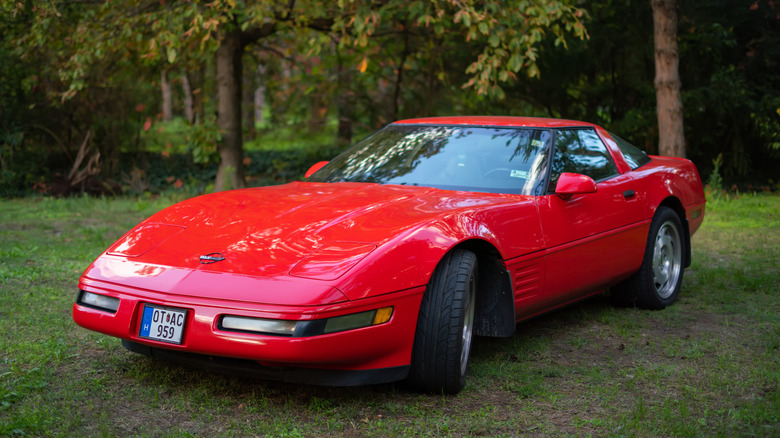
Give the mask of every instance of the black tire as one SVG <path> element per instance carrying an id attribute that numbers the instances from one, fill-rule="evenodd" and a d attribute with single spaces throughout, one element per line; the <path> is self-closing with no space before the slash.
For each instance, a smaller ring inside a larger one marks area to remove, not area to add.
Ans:
<path id="1" fill-rule="evenodd" d="M 435 270 L 424 294 L 420 308 L 414 341 L 410 374 L 407 381 L 412 387 L 420 391 L 455 394 L 461 390 L 465 383 L 474 325 L 474 314 L 477 284 L 477 256 L 469 251 L 457 249 L 447 254 Z"/>
<path id="2" fill-rule="evenodd" d="M 657 211 L 651 223 L 642 264 L 638 271 L 611 291 L 613 302 L 618 305 L 631 306 L 648 309 L 662 309 L 671 304 L 676 300 L 681 288 L 684 269 L 684 257 L 687 243 L 680 218 L 671 208 L 660 206 Z"/>

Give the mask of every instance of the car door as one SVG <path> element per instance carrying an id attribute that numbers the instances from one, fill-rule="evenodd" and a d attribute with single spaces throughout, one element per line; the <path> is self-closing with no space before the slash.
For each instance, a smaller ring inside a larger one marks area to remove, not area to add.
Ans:
<path id="1" fill-rule="evenodd" d="M 543 293 L 549 305 L 560 305 L 576 300 L 589 293 L 611 285 L 633 273 L 641 265 L 648 225 L 643 219 L 643 202 L 630 172 L 620 174 L 609 151 L 593 128 L 556 130 L 553 142 L 548 194 L 540 197 L 538 205 L 546 249 Z M 554 193 L 558 178 L 565 172 L 586 175 L 596 181 L 596 192 L 561 196 Z"/>

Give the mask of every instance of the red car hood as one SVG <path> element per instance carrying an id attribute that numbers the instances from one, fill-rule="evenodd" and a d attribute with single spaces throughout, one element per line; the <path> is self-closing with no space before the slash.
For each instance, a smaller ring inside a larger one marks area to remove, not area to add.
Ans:
<path id="1" fill-rule="evenodd" d="M 336 280 L 369 254 L 379 252 L 383 244 L 427 223 L 454 214 L 467 214 L 489 206 L 518 202 L 518 195 L 509 195 L 445 191 L 431 188 L 357 183 L 299 183 L 218 193 L 194 198 L 169 207 L 144 221 L 108 249 L 102 263 L 131 263 L 134 267 L 130 276 L 138 277 L 142 266 L 160 266 L 171 279 L 153 287 L 171 289 L 191 272 L 230 273 L 250 277 L 286 281 L 302 278 L 321 280 Z M 159 277 L 159 269 L 146 268 Z M 87 277 L 107 277 L 90 275 L 88 270 Z"/>

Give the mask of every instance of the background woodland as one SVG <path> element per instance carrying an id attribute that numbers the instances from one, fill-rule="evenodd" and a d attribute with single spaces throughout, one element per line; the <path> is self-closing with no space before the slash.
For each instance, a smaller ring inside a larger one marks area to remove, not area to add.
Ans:
<path id="1" fill-rule="evenodd" d="M 263 1 L 217 0 L 210 2 L 165 0 L 65 1 L 0 0 L 0 196 L 145 193 L 172 190 L 198 192 L 277 183 L 299 178 L 311 163 L 332 157 L 350 143 L 393 120 L 422 116 L 485 114 L 572 118 L 599 124 L 652 153 L 658 153 L 652 1 L 619 0 L 588 2 L 571 0 L 445 1 Z M 777 190 L 780 176 L 780 3 L 764 0 L 680 0 L 675 9 L 686 156 L 696 163 L 704 179 L 718 189 Z"/>

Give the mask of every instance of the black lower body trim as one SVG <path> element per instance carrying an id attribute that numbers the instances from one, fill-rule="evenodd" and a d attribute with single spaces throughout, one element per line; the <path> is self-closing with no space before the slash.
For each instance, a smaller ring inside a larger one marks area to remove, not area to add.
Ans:
<path id="1" fill-rule="evenodd" d="M 405 366 L 367 370 L 341 370 L 283 367 L 268 367 L 251 360 L 220 357 L 168 350 L 151 347 L 126 340 L 122 340 L 123 347 L 130 351 L 167 362 L 181 364 L 190 367 L 228 375 L 304 384 L 328 386 L 360 386 L 392 382 L 405 379 L 409 372 L 410 366 Z"/>

